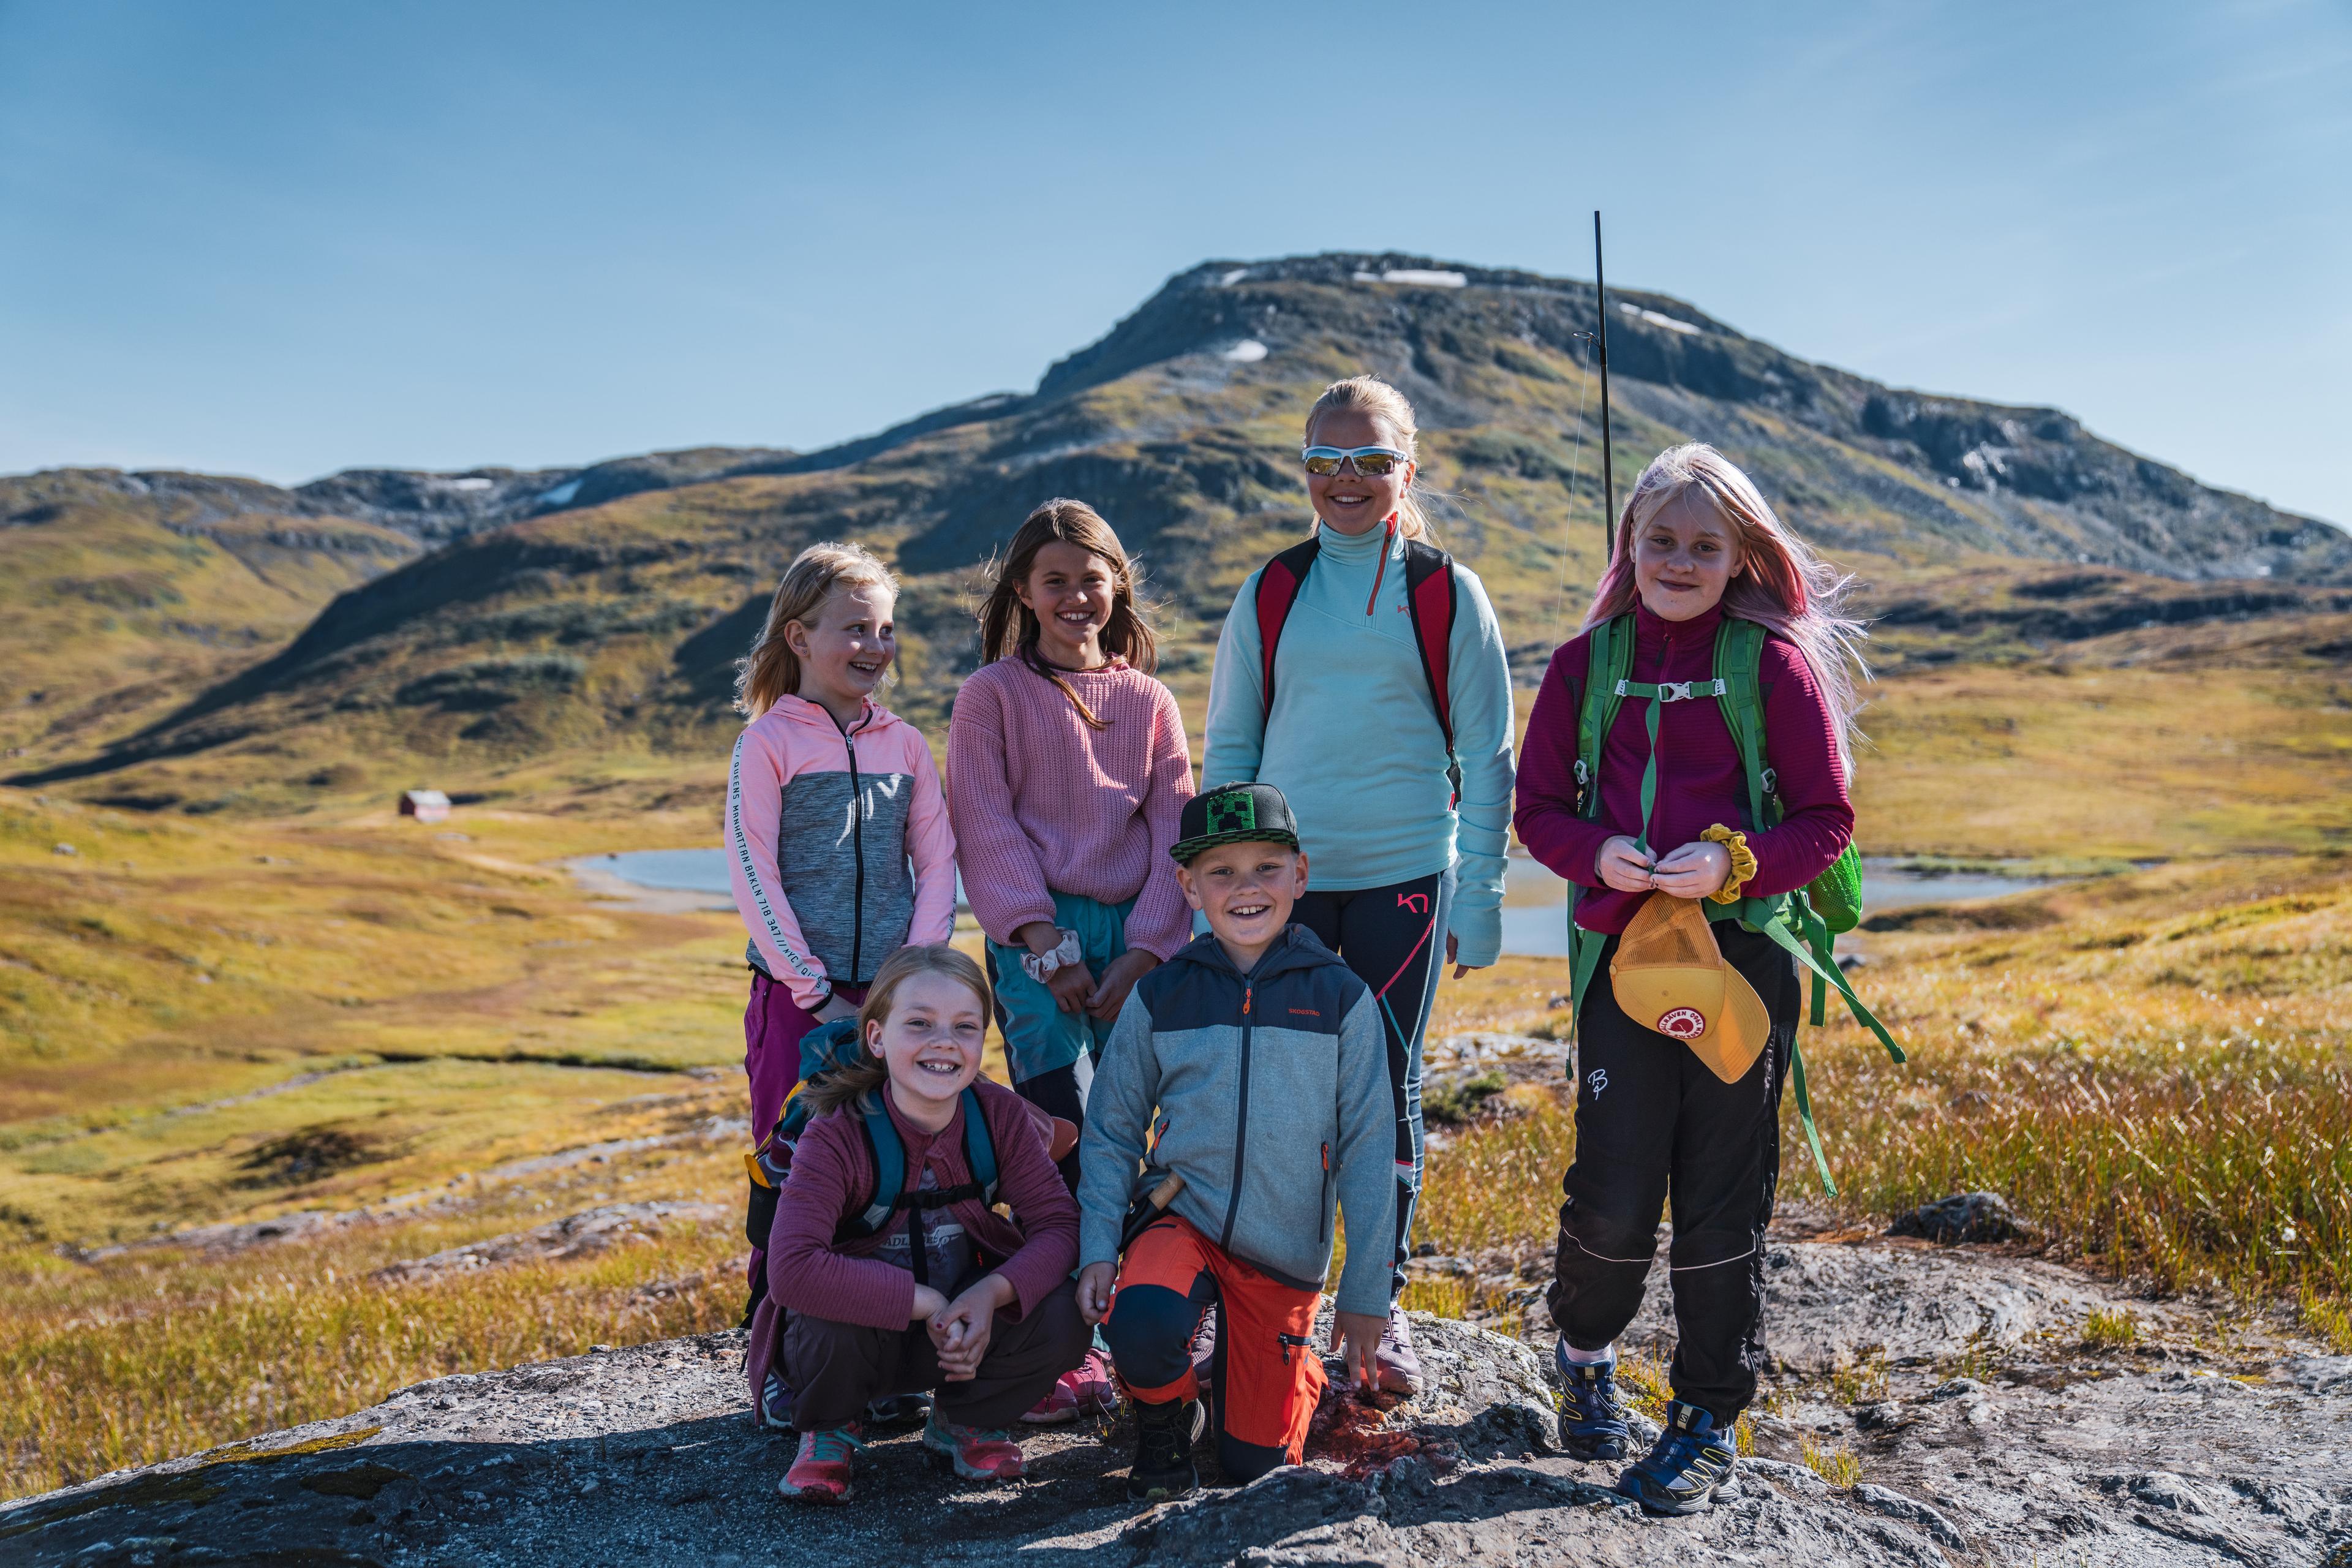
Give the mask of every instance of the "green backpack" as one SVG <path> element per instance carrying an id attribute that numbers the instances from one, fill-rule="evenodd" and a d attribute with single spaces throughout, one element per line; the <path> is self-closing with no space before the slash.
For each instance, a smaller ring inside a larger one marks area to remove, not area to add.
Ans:
<path id="1" fill-rule="evenodd" d="M 1643 853 L 1656 792 L 1658 709 L 1664 702 L 1708 698 L 1717 700 L 1744 766 L 1748 794 L 1748 831 L 1760 831 L 1779 824 L 1783 814 L 1775 774 L 1764 756 L 1764 727 L 1759 668 L 1767 631 L 1755 622 L 1726 616 L 1717 631 L 1713 680 L 1649 684 L 1630 679 L 1635 639 L 1632 616 L 1623 615 L 1593 627 L 1589 643 L 1589 666 L 1580 714 L 1577 769 L 1580 815 L 1591 821 L 1600 816 L 1599 772 L 1603 744 L 1625 697 L 1646 699 L 1645 722 L 1651 750 L 1640 786 Z M 1833 958 L 1834 938 L 1857 925 L 1863 915 L 1859 856 L 1850 842 L 1832 864 L 1805 889 L 1768 899 L 1748 897 L 1728 904 L 1700 901 L 1710 921 L 1730 921 L 1770 938 L 1812 974 L 1810 1023 L 1820 1027 L 1825 1021 L 1827 989 L 1834 985 L 1856 1020 L 1874 1034 L 1896 1064 L 1907 1059 L 1895 1038 L 1856 995 Z M 1579 1016 L 1607 937 L 1578 928 L 1573 915 L 1581 889 L 1572 885 L 1568 918 L 1571 959 L 1571 1016 Z M 1837 1193 L 1813 1121 L 1802 1056 L 1792 1033 L 1790 1067 L 1801 1122 L 1826 1193 Z"/>

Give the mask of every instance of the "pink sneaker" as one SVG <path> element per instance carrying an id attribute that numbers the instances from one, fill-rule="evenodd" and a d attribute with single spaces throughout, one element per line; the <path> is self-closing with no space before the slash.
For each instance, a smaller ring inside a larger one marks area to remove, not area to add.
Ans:
<path id="1" fill-rule="evenodd" d="M 1107 1358 L 1098 1351 L 1089 1351 L 1077 1367 L 1062 1375 L 1040 1404 L 1022 1416 L 1024 1425 L 1062 1425 L 1086 1415 L 1107 1415 L 1116 1412 L 1117 1399 Z"/>
<path id="2" fill-rule="evenodd" d="M 860 1425 L 853 1422 L 845 1426 L 801 1432 L 795 1460 L 777 1486 L 781 1495 L 806 1503 L 832 1505 L 846 1501 L 850 1498 L 854 1452 L 865 1446 Z"/>
<path id="3" fill-rule="evenodd" d="M 957 1475 L 966 1479 L 998 1482 L 1021 1480 L 1025 1475 L 1024 1455 L 1007 1429 L 981 1429 L 944 1420 L 935 1404 L 921 1435 L 920 1442 L 929 1452 L 950 1464 Z"/>

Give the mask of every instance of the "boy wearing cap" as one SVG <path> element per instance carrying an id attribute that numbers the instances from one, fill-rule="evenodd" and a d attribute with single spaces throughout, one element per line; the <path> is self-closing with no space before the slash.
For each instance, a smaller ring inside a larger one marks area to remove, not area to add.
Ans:
<path id="1" fill-rule="evenodd" d="M 1137 984 L 1108 1041 L 1091 1089 L 1081 1154 L 1080 1311 L 1102 1329 L 1135 1405 L 1139 1444 L 1127 1490 L 1136 1501 L 1182 1494 L 1198 1483 L 1191 1452 L 1206 1422 L 1190 1350 L 1205 1311 L 1222 1307 L 1213 1389 L 1223 1470 L 1236 1484 L 1297 1461 L 1326 1378 L 1310 1331 L 1332 1251 L 1335 1206 L 1345 1210 L 1351 1234 L 1387 1237 L 1394 1226 L 1393 1123 L 1384 1039 L 1370 988 L 1290 914 L 1309 870 L 1287 803 L 1275 785 L 1237 783 L 1187 801 L 1173 854 L 1184 894 L 1210 929 Z M 1389 1301 L 1389 1258 L 1382 1246 L 1351 1248 L 1339 1288 L 1333 1333 L 1355 1383 L 1370 1386 Z M 1173 1201 L 1121 1251 L 1121 1230 L 1135 1194 L 1159 1189 L 1171 1174 L 1183 1182 Z"/>

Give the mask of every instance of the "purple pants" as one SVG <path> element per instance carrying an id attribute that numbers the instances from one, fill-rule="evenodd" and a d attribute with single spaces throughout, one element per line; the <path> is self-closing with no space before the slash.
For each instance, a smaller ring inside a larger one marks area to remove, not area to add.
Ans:
<path id="1" fill-rule="evenodd" d="M 751 1104 L 751 1135 L 756 1147 L 773 1129 L 788 1095 L 798 1080 L 801 1046 L 804 1037 L 818 1025 L 818 1018 L 794 1003 L 790 989 L 765 973 L 754 970 L 744 1020 L 746 1047 L 745 1063 Z M 748 1272 L 755 1286 L 765 1283 L 765 1248 L 753 1249 Z M 865 988 L 838 987 L 834 994 L 850 1003 L 863 1003 Z"/>

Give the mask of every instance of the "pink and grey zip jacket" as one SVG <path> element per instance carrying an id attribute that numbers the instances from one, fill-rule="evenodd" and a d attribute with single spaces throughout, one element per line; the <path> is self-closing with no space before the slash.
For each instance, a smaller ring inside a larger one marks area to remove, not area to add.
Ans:
<path id="1" fill-rule="evenodd" d="M 729 858 L 735 901 L 750 933 L 746 961 L 788 988 L 796 1005 L 812 1013 L 829 1000 L 834 984 L 865 985 L 889 953 L 904 944 L 944 942 L 953 933 L 956 855 L 939 773 L 919 731 L 869 700 L 856 721 L 844 728 L 819 704 L 790 694 L 744 727 L 730 764 L 726 818 Z"/>

